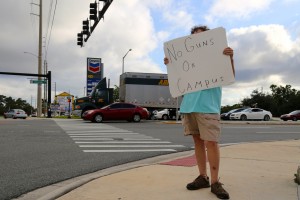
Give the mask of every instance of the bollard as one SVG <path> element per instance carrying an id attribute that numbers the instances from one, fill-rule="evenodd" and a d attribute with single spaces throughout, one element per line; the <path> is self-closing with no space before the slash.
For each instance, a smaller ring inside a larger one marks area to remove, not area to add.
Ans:
<path id="1" fill-rule="evenodd" d="M 298 166 L 297 174 L 295 174 L 295 181 L 299 186 L 300 184 L 300 166 Z"/>

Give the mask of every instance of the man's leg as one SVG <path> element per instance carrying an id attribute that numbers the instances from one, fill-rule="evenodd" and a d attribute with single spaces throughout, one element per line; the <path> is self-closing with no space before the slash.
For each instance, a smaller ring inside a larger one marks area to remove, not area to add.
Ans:
<path id="1" fill-rule="evenodd" d="M 217 142 L 213 141 L 205 141 L 205 143 L 207 150 L 207 155 L 209 163 L 211 176 L 211 184 L 218 182 L 219 174 L 220 156 L 219 146 Z"/>
<path id="2" fill-rule="evenodd" d="M 195 154 L 197 162 L 199 173 L 199 174 L 203 176 L 207 176 L 206 157 L 206 152 L 205 145 L 204 141 L 199 137 L 201 136 L 196 134 L 192 136 L 194 137 L 193 138 L 195 147 Z"/>
<path id="3" fill-rule="evenodd" d="M 209 178 L 207 177 L 206 158 L 206 154 L 204 141 L 201 138 L 200 140 L 200 135 L 196 134 L 198 135 L 193 135 L 194 142 L 195 146 L 195 154 L 198 166 L 198 169 L 200 174 L 194 181 L 190 183 L 186 186 L 188 190 L 195 190 L 203 188 L 207 188 L 210 187 Z"/>
<path id="4" fill-rule="evenodd" d="M 194 113 L 190 113 L 192 114 L 185 114 L 183 120 L 183 124 L 185 128 L 185 135 L 192 135 L 194 142 L 195 150 L 195 154 L 198 166 L 199 173 L 200 175 L 192 182 L 187 184 L 187 186 L 186 186 L 188 190 L 195 190 L 203 188 L 207 188 L 210 187 L 209 178 L 207 177 L 206 158 L 206 151 L 204 142 L 200 137 L 199 130 L 196 118 L 195 119 Z"/>
<path id="5" fill-rule="evenodd" d="M 209 141 L 205 141 L 205 142 L 207 149 L 207 154 L 210 167 L 211 175 L 211 192 L 215 194 L 218 198 L 223 199 L 229 199 L 229 195 L 227 191 L 223 188 L 222 183 L 220 183 L 218 179 L 219 175 L 220 154 L 220 152 L 218 142 Z"/>

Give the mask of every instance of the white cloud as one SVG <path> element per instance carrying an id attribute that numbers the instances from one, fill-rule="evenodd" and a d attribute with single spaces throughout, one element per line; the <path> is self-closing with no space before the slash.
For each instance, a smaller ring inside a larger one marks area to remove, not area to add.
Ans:
<path id="1" fill-rule="evenodd" d="M 242 97 L 250 96 L 253 90 L 262 88 L 266 91 L 268 91 L 271 84 L 280 85 L 292 85 L 293 88 L 299 88 L 300 84 L 297 80 L 300 72 L 300 59 L 299 38 L 293 41 L 290 36 L 290 34 L 282 25 L 261 25 L 259 26 L 254 26 L 235 29 L 230 30 L 228 33 L 229 42 L 230 46 L 234 48 L 235 52 L 236 83 L 224 89 L 224 100 L 222 104 L 227 105 L 224 103 L 229 101 L 238 103 Z"/>
<path id="2" fill-rule="evenodd" d="M 263 0 L 265 1 L 257 0 L 251 0 L 253 1 L 245 0 L 216 0 L 210 8 L 207 15 L 206 14 L 205 19 L 210 23 L 211 23 L 217 19 L 215 18 L 226 18 L 224 19 L 237 18 L 239 19 L 244 18 L 248 18 L 249 16 L 261 11 L 266 10 L 269 6 L 273 0 Z"/>
<path id="3" fill-rule="evenodd" d="M 266 89 L 272 84 L 289 84 L 296 88 L 300 86 L 298 79 L 300 60 L 300 39 L 298 21 L 295 12 L 291 12 L 292 20 L 285 24 L 274 21 L 270 24 L 260 25 L 262 22 L 252 21 L 254 14 L 270 13 L 270 20 L 278 11 L 271 7 L 272 0 L 261 1 L 229 0 L 202 1 L 192 0 L 179 1 L 171 0 L 145 0 L 113 1 L 105 16 L 104 21 L 100 21 L 83 49 L 76 45 L 77 34 L 82 28 L 82 21 L 89 16 L 89 1 L 80 1 L 66 0 L 58 2 L 48 54 L 48 64 L 52 74 L 53 86 L 56 81 L 56 92 L 70 91 L 73 95 L 82 96 L 86 80 L 86 57 L 101 57 L 105 66 L 104 75 L 111 80 L 111 85 L 118 85 L 122 66 L 122 58 L 131 47 L 132 51 L 125 57 L 125 71 L 150 72 L 160 72 L 165 69 L 162 61 L 163 57 L 162 45 L 164 41 L 188 34 L 191 27 L 202 21 L 205 15 L 212 23 L 222 21 L 222 27 L 237 27 L 228 31 L 229 45 L 235 49 L 236 83 L 224 88 L 223 103 L 230 104 L 236 103 L 256 89 L 262 87 Z M 1 37 L 0 56 L 1 60 L 0 71 L 37 73 L 37 59 L 33 56 L 22 53 L 26 51 L 37 54 L 37 18 L 30 16 L 30 0 L 25 1 L 11 0 L 9 1 L 1 1 L 0 10 Z M 28 78 L 0 75 L 0 94 L 27 99 L 36 96 L 36 86 L 29 83 Z M 44 2 L 44 28 L 46 28 L 48 2 Z M 285 0 L 292 5 L 297 5 L 295 0 Z M 254 25 L 241 27 L 236 22 Z M 36 25 L 32 26 L 31 18 Z M 51 90 L 54 94 L 54 86 Z M 286 11 L 280 10 L 281 14 Z M 37 12 L 36 7 L 33 12 Z"/>
<path id="4" fill-rule="evenodd" d="M 49 68 L 52 72 L 52 79 L 57 85 L 57 91 L 70 91 L 75 95 L 82 96 L 86 78 L 86 57 L 101 57 L 105 66 L 104 75 L 111 79 L 111 85 L 119 84 L 119 77 L 122 67 L 122 58 L 129 48 L 133 49 L 127 56 L 125 60 L 125 71 L 161 72 L 160 68 L 152 60 L 149 55 L 157 46 L 159 41 L 164 38 L 167 34 L 162 32 L 157 35 L 154 29 L 154 23 L 151 16 L 150 9 L 141 2 L 136 0 L 113 2 L 107 12 L 104 21 L 100 21 L 83 49 L 76 45 L 77 33 L 81 31 L 82 25 L 82 21 L 88 17 L 89 3 L 75 3 L 68 0 L 63 2 L 58 3 L 48 54 L 48 60 Z M 2 64 L 6 63 L 9 68 L 0 67 L 0 71 L 20 72 L 20 66 L 31 66 L 31 70 L 24 69 L 22 72 L 37 73 L 37 62 L 32 56 L 24 55 L 23 51 L 35 52 L 25 47 L 33 41 L 31 40 L 24 40 L 24 36 L 31 36 L 31 32 L 30 28 L 19 37 L 19 40 L 23 42 L 24 50 L 20 50 L 19 54 L 22 55 L 22 59 L 16 59 L 14 50 L 20 48 L 20 43 L 14 43 L 13 47 L 10 42 L 18 38 L 15 34 L 20 31 L 14 24 L 9 24 L 2 20 L 1 24 L 5 24 L 7 32 L 1 34 L 5 34 L 6 40 L 1 39 L 2 47 L 7 47 L 5 50 L 1 48 L 2 56 L 6 54 L 5 60 L 2 58 Z M 6 96 L 29 96 L 28 91 L 17 89 L 16 84 L 5 84 L 9 77 L 1 78 L 0 89 Z M 31 27 L 30 22 L 29 7 L 27 11 L 19 12 L 14 21 L 27 22 L 27 27 Z M 28 84 L 25 78 L 19 80 L 18 84 Z M 36 95 L 36 91 L 32 90 L 31 95 Z M 74 11 L 66 14 L 66 9 Z M 28 20 L 22 16 L 28 14 Z M 15 31 L 13 35 L 11 31 Z M 25 58 L 27 62 L 23 62 Z"/>

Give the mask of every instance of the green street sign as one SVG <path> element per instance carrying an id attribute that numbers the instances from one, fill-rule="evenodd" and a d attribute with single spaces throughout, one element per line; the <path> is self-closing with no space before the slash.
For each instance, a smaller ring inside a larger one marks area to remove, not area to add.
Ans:
<path id="1" fill-rule="evenodd" d="M 33 84 L 46 84 L 47 81 L 45 80 L 30 80 L 30 83 Z"/>

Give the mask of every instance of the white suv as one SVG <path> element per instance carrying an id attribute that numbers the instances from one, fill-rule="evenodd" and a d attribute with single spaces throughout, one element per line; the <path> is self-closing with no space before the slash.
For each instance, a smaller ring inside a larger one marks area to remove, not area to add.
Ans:
<path id="1" fill-rule="evenodd" d="M 172 119 L 176 119 L 176 109 L 164 109 L 160 111 L 157 111 L 154 115 L 154 119 L 160 119 L 165 120 Z M 180 111 L 178 111 L 178 119 L 182 118 L 180 116 Z"/>

